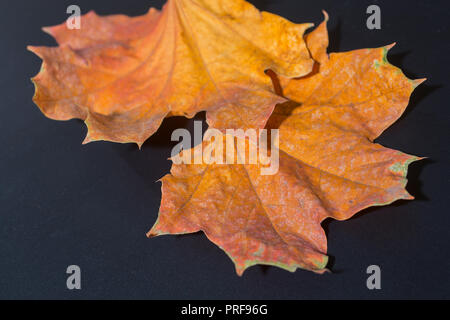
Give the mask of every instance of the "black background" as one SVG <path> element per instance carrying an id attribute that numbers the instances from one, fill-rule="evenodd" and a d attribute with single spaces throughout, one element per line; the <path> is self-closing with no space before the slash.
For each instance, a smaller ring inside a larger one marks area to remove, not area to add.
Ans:
<path id="1" fill-rule="evenodd" d="M 56 45 L 52 38 L 40 31 L 40 27 L 62 23 L 67 18 L 66 9 L 70 4 L 78 4 L 85 13 L 92 9 L 101 14 L 143 15 L 150 6 L 161 7 L 162 1 L 140 0 L 2 1 L 0 13 L 0 102 L 0 298 L 65 299 L 93 298 L 214 299 L 237 299 L 450 298 L 450 213 L 448 209 L 449 167 L 449 97 L 448 83 L 450 58 L 449 1 L 276 0 L 252 1 L 258 8 L 281 15 L 295 22 L 322 22 L 322 8 L 330 14 L 331 51 L 342 51 L 398 43 L 388 58 L 411 78 L 428 77 L 428 81 L 417 89 L 406 114 L 377 140 L 380 144 L 406 152 L 431 158 L 411 166 L 408 189 L 417 199 L 411 202 L 402 201 L 386 207 L 366 210 L 346 222 L 326 221 L 324 225 L 328 235 L 332 274 L 318 275 L 302 270 L 292 273 L 272 267 L 251 267 L 242 278 L 236 276 L 232 261 L 202 234 L 163 237 L 149 240 L 144 235 L 156 220 L 161 193 L 157 180 L 170 171 L 168 159 L 173 143 L 169 143 L 171 132 L 178 127 L 192 127 L 192 120 L 177 118 L 166 120 L 159 132 L 147 141 L 140 152 L 136 146 L 99 142 L 81 146 L 87 130 L 81 121 L 57 122 L 45 118 L 31 101 L 34 91 L 30 78 L 39 71 L 41 60 L 26 50 L 26 45 Z M 82 291 L 66 290 L 66 267 L 73 263 L 82 268 Z M 380 265 L 382 272 L 382 290 L 370 291 L 366 288 L 366 268 L 372 264 Z M 382 31 L 366 29 L 366 8 L 371 4 L 379 4 L 382 14 Z"/>

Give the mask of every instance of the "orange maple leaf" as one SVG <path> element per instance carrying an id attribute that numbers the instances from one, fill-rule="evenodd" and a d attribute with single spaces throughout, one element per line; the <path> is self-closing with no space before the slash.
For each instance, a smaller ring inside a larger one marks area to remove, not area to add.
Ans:
<path id="1" fill-rule="evenodd" d="M 313 74 L 294 80 L 279 79 L 286 96 L 296 101 L 278 105 L 268 123 L 267 128 L 279 128 L 279 172 L 273 175 L 260 175 L 260 165 L 242 164 L 173 164 L 171 174 L 162 178 L 162 200 L 158 220 L 147 236 L 182 234 L 203 231 L 210 240 L 224 250 L 233 261 L 239 276 L 251 265 L 260 264 L 274 265 L 292 271 L 301 268 L 320 273 L 325 272 L 328 259 L 326 235 L 320 224 L 326 218 L 345 220 L 366 207 L 385 205 L 400 199 L 413 199 L 405 189 L 408 164 L 420 158 L 389 149 L 371 141 L 402 114 L 415 87 L 421 82 L 408 80 L 399 69 L 389 64 L 386 57 L 389 46 L 377 49 L 367 49 L 327 55 L 328 36 L 325 22 L 307 36 L 307 44 L 317 64 Z M 211 142 L 204 141 L 203 148 Z"/>
<path id="2" fill-rule="evenodd" d="M 44 61 L 39 74 L 33 79 L 36 89 L 34 100 L 47 117 L 58 120 L 77 118 L 85 120 L 88 127 L 88 135 L 85 141 L 104 140 L 126 143 L 134 142 L 140 145 L 158 129 L 163 119 L 168 116 L 193 116 L 200 111 L 207 111 L 207 120 L 210 126 L 218 128 L 257 128 L 264 127 L 276 104 L 285 100 L 274 93 L 271 80 L 264 72 L 269 69 L 285 77 L 298 77 L 311 72 L 313 63 L 303 38 L 304 31 L 312 25 L 308 24 L 296 25 L 276 15 L 259 11 L 244 0 L 169 0 L 161 12 L 151 8 L 145 16 L 131 18 L 123 15 L 100 17 L 92 12 L 82 17 L 80 30 L 68 30 L 65 24 L 43 29 L 57 39 L 59 47 L 28 47 Z"/>

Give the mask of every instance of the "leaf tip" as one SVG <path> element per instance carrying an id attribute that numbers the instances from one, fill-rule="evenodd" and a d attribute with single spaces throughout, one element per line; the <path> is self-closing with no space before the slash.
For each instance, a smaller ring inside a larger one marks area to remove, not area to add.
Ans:
<path id="1" fill-rule="evenodd" d="M 159 236 L 151 230 L 149 232 L 148 231 L 146 235 L 147 237 L 148 238 L 153 238 L 157 236 Z"/>
<path id="2" fill-rule="evenodd" d="M 422 79 L 418 79 L 412 80 L 413 87 L 416 88 L 423 83 L 429 79 L 426 78 L 420 78 Z"/>
<path id="3" fill-rule="evenodd" d="M 148 231 L 146 235 L 148 239 L 154 238 L 165 234 L 167 234 L 159 230 L 156 229 L 158 229 L 158 225 L 159 217 L 158 220 L 149 232 Z"/>
<path id="4" fill-rule="evenodd" d="M 41 58 L 42 58 L 40 52 L 39 47 L 30 45 L 29 45 L 25 48 L 29 51 L 35 54 Z"/>
<path id="5" fill-rule="evenodd" d="M 48 34 L 52 36 L 54 35 L 53 32 L 53 27 L 48 26 L 46 27 L 42 27 L 41 29 L 43 32 Z"/>
<path id="6" fill-rule="evenodd" d="M 416 198 L 407 192 L 406 193 L 406 194 L 404 198 L 402 199 L 405 200 L 413 200 Z"/>
<path id="7" fill-rule="evenodd" d="M 94 141 L 93 140 L 90 136 L 89 134 L 89 132 L 88 134 L 85 138 L 82 143 L 82 145 L 86 145 Z"/>
<path id="8" fill-rule="evenodd" d="M 394 42 L 390 44 L 385 46 L 385 49 L 388 51 L 394 47 L 395 45 L 396 47 L 397 42 Z"/>

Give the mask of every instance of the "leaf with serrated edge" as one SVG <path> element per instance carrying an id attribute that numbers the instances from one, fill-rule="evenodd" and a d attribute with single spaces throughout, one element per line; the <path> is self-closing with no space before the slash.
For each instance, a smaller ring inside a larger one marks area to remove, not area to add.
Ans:
<path id="1" fill-rule="evenodd" d="M 239 276 L 251 265 L 262 264 L 273 265 L 292 271 L 301 268 L 321 273 L 327 270 L 327 240 L 320 223 L 328 217 L 344 221 L 366 207 L 386 205 L 400 199 L 413 199 L 405 189 L 408 164 L 420 158 L 386 148 L 371 141 L 401 115 L 413 90 L 421 82 L 408 80 L 399 70 L 386 61 L 387 48 L 358 50 L 346 53 L 332 54 L 329 59 L 326 53 L 328 39 L 325 22 L 307 36 L 308 46 L 317 63 L 314 74 L 295 80 L 280 79 L 280 83 L 288 97 L 304 103 L 288 102 L 278 105 L 268 123 L 267 128 L 279 128 L 280 169 L 274 176 L 260 175 L 260 165 L 199 165 L 173 164 L 171 174 L 162 179 L 162 200 L 158 220 L 147 236 L 151 237 L 168 234 L 182 234 L 203 231 L 209 239 L 223 249 L 233 261 Z"/>
<path id="2" fill-rule="evenodd" d="M 164 118 L 168 116 L 183 116 L 192 117 L 200 111 L 207 111 L 207 120 L 209 125 L 216 128 L 257 128 L 264 127 L 276 104 L 286 100 L 274 94 L 271 80 L 264 72 L 269 69 L 288 77 L 297 77 L 310 73 L 313 63 L 303 38 L 304 32 L 311 24 L 294 24 L 278 16 L 265 12 L 261 12 L 244 0 L 169 0 L 161 12 L 153 9 L 143 16 L 132 18 L 121 15 L 101 17 L 92 12 L 81 18 L 81 30 L 68 30 L 65 24 L 43 29 L 58 40 L 59 47 L 28 47 L 44 61 L 39 74 L 33 80 L 37 89 L 33 99 L 45 115 L 55 120 L 84 119 L 88 127 L 88 135 L 85 141 L 104 140 L 126 143 L 134 142 L 140 145 L 157 130 Z"/>

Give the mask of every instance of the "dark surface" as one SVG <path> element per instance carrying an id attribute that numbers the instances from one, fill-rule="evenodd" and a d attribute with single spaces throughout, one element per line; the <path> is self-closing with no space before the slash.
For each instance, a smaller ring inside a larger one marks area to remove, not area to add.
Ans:
<path id="1" fill-rule="evenodd" d="M 380 144 L 412 154 L 427 156 L 431 159 L 411 165 L 408 189 L 418 200 L 411 202 L 398 202 L 390 206 L 367 210 L 346 222 L 328 221 L 324 223 L 328 235 L 332 274 L 320 276 L 301 270 L 294 273 L 271 267 L 252 267 L 240 278 L 236 276 L 231 259 L 202 235 L 170 236 L 149 240 L 144 235 L 156 220 L 160 198 L 160 184 L 155 182 L 170 170 L 170 135 L 175 128 L 193 125 L 191 121 L 180 118 L 165 121 L 160 131 L 147 142 L 140 152 L 136 146 L 100 142 L 81 146 L 87 130 L 81 121 L 59 122 L 45 118 L 31 100 L 35 89 L 29 79 L 39 71 L 41 60 L 25 49 L 27 45 L 55 45 L 54 41 L 39 29 L 43 26 L 58 24 L 67 18 L 66 9 L 69 4 L 79 4 L 84 13 L 92 9 L 101 14 L 122 13 L 132 15 L 144 14 L 150 5 L 160 8 L 162 1 L 137 0 L 71 1 L 2 1 L 0 13 L 1 64 L 0 83 L 0 298 L 144 298 L 219 299 L 390 298 L 450 298 L 450 214 L 447 203 L 449 184 L 449 61 L 449 1 L 324 1 L 274 0 L 252 1 L 257 7 L 283 16 L 295 22 L 321 22 L 323 8 L 330 14 L 331 52 L 398 43 L 388 58 L 411 78 L 426 77 L 430 80 L 417 89 L 406 114 L 377 140 Z M 82 267 L 82 291 L 73 292 L 66 290 L 66 267 L 73 263 Z M 367 5 L 379 4 L 382 11 L 382 30 L 370 31 L 365 27 Z M 366 287 L 366 268 L 373 263 L 382 268 L 382 291 L 369 291 Z"/>

